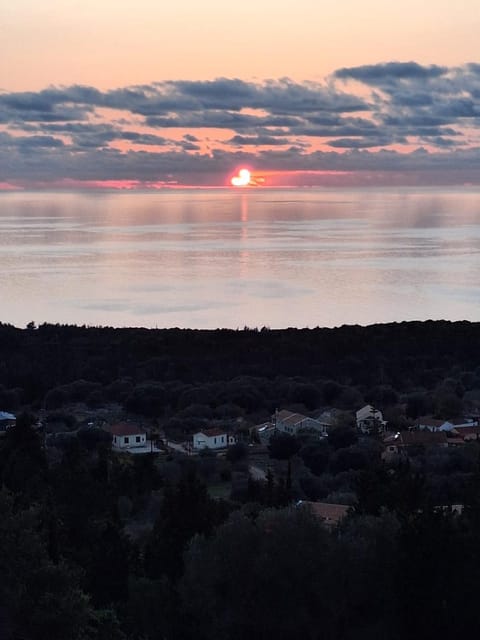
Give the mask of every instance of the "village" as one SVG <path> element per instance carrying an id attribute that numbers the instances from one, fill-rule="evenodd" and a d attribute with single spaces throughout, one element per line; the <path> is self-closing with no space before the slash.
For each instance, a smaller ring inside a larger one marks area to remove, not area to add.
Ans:
<path id="1" fill-rule="evenodd" d="M 480 439 L 479 415 L 475 412 L 446 420 L 425 416 L 416 419 L 404 430 L 392 430 L 380 409 L 368 404 L 354 412 L 330 408 L 309 415 L 278 408 L 267 421 L 250 426 L 240 419 L 219 424 L 218 420 L 182 438 L 169 438 L 158 422 L 126 414 L 117 409 L 118 419 L 112 420 L 112 406 L 93 411 L 81 403 L 62 411 L 38 415 L 33 424 L 51 461 L 58 461 L 62 451 L 74 441 L 89 442 L 89 448 L 109 447 L 112 455 L 127 462 L 129 456 L 152 456 L 160 469 L 167 463 L 185 458 L 198 461 L 200 470 L 210 469 L 202 475 L 214 497 L 247 499 L 252 485 L 265 485 L 270 482 L 288 482 L 290 489 L 286 500 L 306 506 L 328 526 L 336 526 L 356 503 L 355 491 L 347 476 L 356 474 L 374 463 L 393 470 L 404 464 L 418 466 L 420 458 L 448 456 L 452 450 L 463 450 L 471 459 Z M 338 487 L 333 480 L 330 492 L 305 489 L 305 470 L 313 472 L 313 477 L 342 478 Z M 8 411 L 0 411 L 0 438 L 16 425 L 16 416 Z M 332 462 L 318 465 L 317 457 L 328 456 L 327 450 L 334 450 L 333 458 L 342 456 L 337 470 Z M 458 508 L 458 499 L 453 495 L 449 505 Z"/>

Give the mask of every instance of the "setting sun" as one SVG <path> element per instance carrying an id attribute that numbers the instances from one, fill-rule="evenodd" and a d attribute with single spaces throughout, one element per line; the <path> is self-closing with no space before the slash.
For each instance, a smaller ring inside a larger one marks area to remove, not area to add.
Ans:
<path id="1" fill-rule="evenodd" d="M 248 186 L 251 182 L 251 174 L 248 169 L 242 168 L 236 176 L 232 177 L 231 182 L 232 185 L 238 187 Z"/>

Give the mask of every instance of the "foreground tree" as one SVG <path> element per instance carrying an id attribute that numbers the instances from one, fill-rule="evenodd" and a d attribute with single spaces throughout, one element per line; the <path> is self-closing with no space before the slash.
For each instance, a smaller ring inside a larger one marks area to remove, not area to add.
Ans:
<path id="1" fill-rule="evenodd" d="M 324 598 L 328 585 L 326 566 L 329 547 L 329 537 L 317 520 L 305 509 L 289 508 L 282 510 L 265 510 L 255 520 L 242 513 L 236 513 L 209 539 L 199 536 L 195 538 L 186 555 L 186 571 L 181 590 L 185 609 L 197 639 L 215 638 L 219 640 L 255 640 L 303 638 L 310 639 L 319 638 L 318 630 L 322 629 L 326 613 Z"/>
<path id="2" fill-rule="evenodd" d="M 80 640 L 87 637 L 90 630 L 90 624 L 95 618 L 87 597 L 79 587 L 80 576 L 63 562 L 53 563 L 48 555 L 45 542 L 41 534 L 38 512 L 33 509 L 22 509 L 15 506 L 14 496 L 3 489 L 0 493 L 0 591 L 0 615 L 3 619 L 3 638 L 26 638 L 30 640 L 63 640 L 67 638 L 74 640 Z"/>
<path id="3" fill-rule="evenodd" d="M 189 541 L 197 533 L 210 534 L 214 529 L 228 514 L 228 507 L 224 503 L 211 499 L 204 484 L 200 482 L 194 473 L 188 471 L 176 487 L 169 486 L 165 487 L 163 502 L 151 536 L 147 543 L 145 554 L 145 562 L 146 572 L 148 576 L 155 579 L 165 575 L 175 582 L 183 572 L 183 555 Z"/>

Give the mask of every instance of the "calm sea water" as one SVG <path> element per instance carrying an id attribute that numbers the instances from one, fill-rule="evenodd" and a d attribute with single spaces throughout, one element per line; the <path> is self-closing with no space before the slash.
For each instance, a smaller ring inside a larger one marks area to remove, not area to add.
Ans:
<path id="1" fill-rule="evenodd" d="M 328 326 L 421 319 L 480 320 L 480 189 L 439 190 L 250 190 L 169 191 L 152 193 L 80 194 L 0 194 L 0 320 L 23 327 L 28 321 L 124 326 L 215 328 L 219 327 L 268 326 L 272 328 Z"/>

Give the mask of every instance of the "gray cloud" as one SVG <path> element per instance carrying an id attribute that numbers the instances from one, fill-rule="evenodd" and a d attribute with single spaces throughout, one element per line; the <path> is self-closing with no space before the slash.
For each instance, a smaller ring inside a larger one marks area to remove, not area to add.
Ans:
<path id="1" fill-rule="evenodd" d="M 269 80 L 257 83 L 225 78 L 208 81 L 170 81 L 103 91 L 87 86 L 52 87 L 36 92 L 0 92 L 0 180 L 23 184 L 67 180 L 129 180 L 147 182 L 176 180 L 181 183 L 223 183 L 225 175 L 243 163 L 273 171 L 324 171 L 407 174 L 437 179 L 480 181 L 475 168 L 480 158 L 480 64 L 470 63 L 460 67 L 424 66 L 414 62 L 387 62 L 381 64 L 339 69 L 325 83 L 295 82 L 289 79 Z M 227 141 L 220 144 L 216 130 L 228 131 Z M 109 109 L 113 118 L 105 119 L 102 109 Z M 118 142 L 129 147 L 130 151 L 119 151 Z M 180 135 L 168 134 L 172 128 L 180 129 Z M 358 92 L 355 83 L 362 83 L 365 89 Z M 328 151 L 317 151 L 319 142 Z"/>
<path id="2" fill-rule="evenodd" d="M 289 138 L 267 135 L 257 135 L 249 136 L 235 135 L 226 142 L 236 146 L 279 146 L 292 144 L 292 142 Z"/>
<path id="3" fill-rule="evenodd" d="M 444 75 L 448 72 L 448 68 L 435 65 L 423 66 L 413 61 L 411 62 L 392 62 L 348 68 L 343 68 L 336 71 L 333 76 L 342 79 L 352 79 L 376 86 L 387 83 L 388 84 L 394 83 L 399 80 L 420 80 L 423 82 L 431 78 L 437 78 Z"/>

